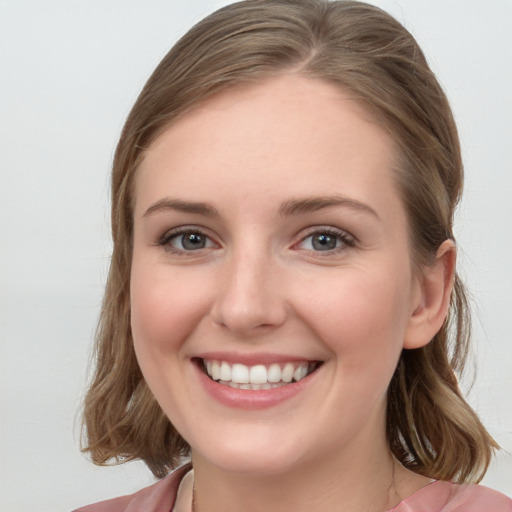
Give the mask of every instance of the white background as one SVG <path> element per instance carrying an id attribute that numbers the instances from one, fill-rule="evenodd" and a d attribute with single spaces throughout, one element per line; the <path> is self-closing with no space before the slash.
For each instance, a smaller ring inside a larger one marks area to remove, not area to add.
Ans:
<path id="1" fill-rule="evenodd" d="M 79 410 L 87 376 L 87 364 L 107 270 L 110 247 L 108 221 L 108 173 L 116 141 L 125 118 L 143 83 L 174 41 L 205 14 L 228 2 L 208 0 L 0 0 L 0 334 L 1 340 L 0 509 L 11 512 L 56 512 L 135 490 L 153 481 L 149 472 L 140 462 L 115 468 L 95 468 L 79 451 Z M 474 331 L 477 380 L 468 397 L 498 442 L 512 453 L 512 205 L 512 2 L 508 0 L 399 0 L 375 2 L 396 16 L 415 34 L 450 98 L 460 130 L 467 173 L 465 198 L 456 220 L 461 264 L 474 299 L 475 320 Z M 484 482 L 512 496 L 512 456 L 502 452 Z"/>

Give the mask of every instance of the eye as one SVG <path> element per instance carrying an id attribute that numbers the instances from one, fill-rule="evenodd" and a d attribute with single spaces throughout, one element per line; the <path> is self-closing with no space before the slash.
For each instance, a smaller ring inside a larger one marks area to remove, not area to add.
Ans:
<path id="1" fill-rule="evenodd" d="M 342 249 L 348 246 L 351 247 L 355 245 L 354 239 L 347 233 L 341 230 L 330 228 L 328 229 L 324 229 L 318 230 L 310 234 L 301 240 L 302 241 L 298 244 L 299 248 L 304 249 L 309 251 L 322 252 L 334 251 Z"/>
<path id="2" fill-rule="evenodd" d="M 168 251 L 179 253 L 194 251 L 215 247 L 218 245 L 210 239 L 207 235 L 200 231 L 191 229 L 189 230 L 170 231 L 164 235 L 159 242 L 159 245 L 165 246 Z"/>

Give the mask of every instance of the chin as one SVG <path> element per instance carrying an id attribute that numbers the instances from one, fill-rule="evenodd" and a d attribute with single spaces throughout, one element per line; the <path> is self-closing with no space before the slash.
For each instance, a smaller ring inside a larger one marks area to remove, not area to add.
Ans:
<path id="1" fill-rule="evenodd" d="M 233 436 L 225 446 L 217 443 L 212 451 L 212 445 L 206 447 L 202 452 L 192 449 L 192 459 L 206 459 L 212 465 L 225 472 L 251 476 L 266 476 L 282 474 L 292 471 L 309 459 L 304 449 L 304 445 L 300 446 L 293 446 L 289 443 L 278 441 L 263 442 L 261 438 L 256 443 L 254 440 L 248 441 L 246 437 L 237 441 Z"/>

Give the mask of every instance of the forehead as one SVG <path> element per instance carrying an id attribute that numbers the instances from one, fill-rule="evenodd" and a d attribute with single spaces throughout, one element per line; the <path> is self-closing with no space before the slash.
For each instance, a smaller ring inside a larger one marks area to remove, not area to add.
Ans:
<path id="1" fill-rule="evenodd" d="M 391 170 L 395 152 L 391 137 L 373 121 L 369 113 L 351 95 L 334 85 L 315 79 L 309 79 L 295 75 L 287 75 L 252 85 L 225 90 L 208 99 L 167 128 L 149 148 L 138 171 L 136 194 L 136 206 L 140 199 L 155 200 L 169 188 L 192 195 L 207 192 L 210 198 L 221 194 L 224 188 L 231 194 L 271 194 L 277 190 L 302 195 L 306 193 L 324 195 L 335 188 L 351 190 L 355 194 L 366 194 L 377 186 L 382 188 L 383 182 L 387 182 L 387 188 L 393 193 Z"/>

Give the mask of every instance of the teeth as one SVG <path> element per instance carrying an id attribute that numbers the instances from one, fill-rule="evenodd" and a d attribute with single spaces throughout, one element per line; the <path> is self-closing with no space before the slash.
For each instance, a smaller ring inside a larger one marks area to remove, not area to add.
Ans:
<path id="1" fill-rule="evenodd" d="M 213 380 L 219 380 L 220 378 L 220 367 L 219 362 L 215 361 L 212 362 L 211 376 Z"/>
<path id="2" fill-rule="evenodd" d="M 219 383 L 226 385 L 230 387 L 238 389 L 253 390 L 264 390 L 271 389 L 285 385 L 285 383 L 275 384 L 268 383 L 262 384 L 239 384 L 231 382 L 227 382 L 219 381 Z"/>
<path id="3" fill-rule="evenodd" d="M 282 371 L 281 379 L 285 382 L 291 382 L 293 378 L 295 369 L 293 365 L 291 363 L 287 363 Z"/>
<path id="4" fill-rule="evenodd" d="M 267 376 L 268 382 L 272 383 L 276 383 L 280 381 L 281 379 L 281 369 L 278 364 L 271 364 L 269 368 L 267 374 Z"/>
<path id="5" fill-rule="evenodd" d="M 260 364 L 251 367 L 238 363 L 232 365 L 225 361 L 210 360 L 202 362 L 207 373 L 212 379 L 239 389 L 269 389 L 289 383 L 299 381 L 306 377 L 313 366 L 307 363 L 287 363 L 282 366 L 275 363 L 267 366 Z"/>
<path id="6" fill-rule="evenodd" d="M 240 364 L 235 364 L 232 366 L 231 379 L 225 379 L 241 384 L 245 384 L 249 383 L 249 378 L 250 376 L 249 369 L 247 366 Z"/>
<path id="7" fill-rule="evenodd" d="M 249 379 L 251 384 L 264 384 L 268 382 L 267 375 L 267 371 L 264 365 L 257 365 L 250 368 L 249 375 Z"/>
<path id="8" fill-rule="evenodd" d="M 232 374 L 230 365 L 225 362 L 222 362 L 220 366 L 219 375 L 219 379 L 225 381 L 230 381 L 232 378 L 231 374 Z"/>

